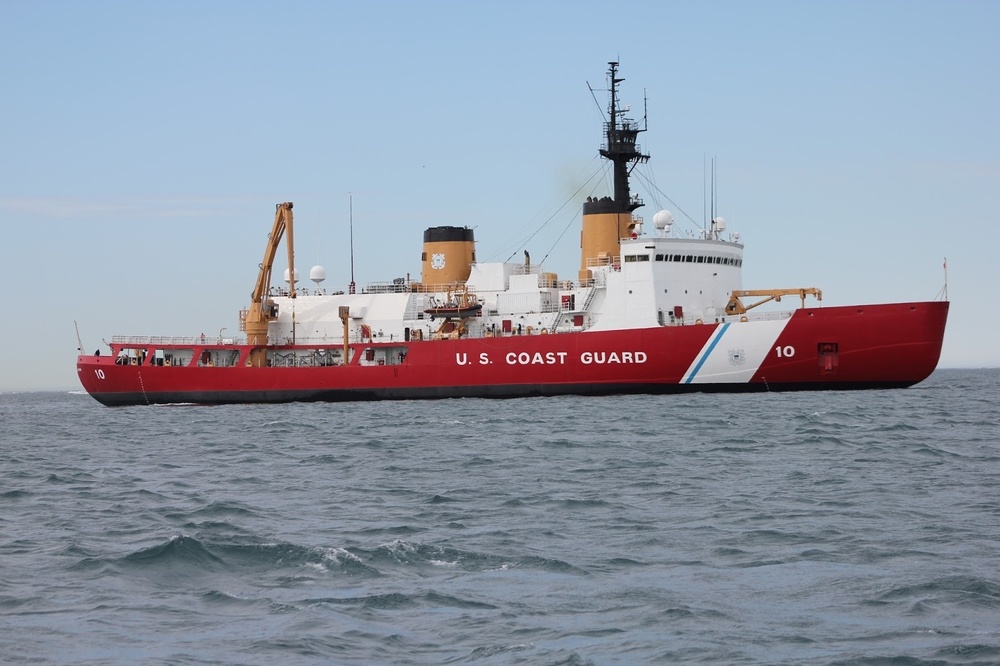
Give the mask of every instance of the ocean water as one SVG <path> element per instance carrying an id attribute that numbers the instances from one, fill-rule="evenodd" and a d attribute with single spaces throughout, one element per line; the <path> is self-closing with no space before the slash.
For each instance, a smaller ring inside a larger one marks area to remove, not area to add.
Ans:
<path id="1" fill-rule="evenodd" d="M 108 409 L 80 393 L 0 394 L 0 662 L 72 664 L 272 664 L 276 663 L 399 664 L 997 664 L 1000 656 L 1000 370 L 943 370 L 911 389 L 871 392 L 655 396 L 201 407 L 169 406 Z"/>

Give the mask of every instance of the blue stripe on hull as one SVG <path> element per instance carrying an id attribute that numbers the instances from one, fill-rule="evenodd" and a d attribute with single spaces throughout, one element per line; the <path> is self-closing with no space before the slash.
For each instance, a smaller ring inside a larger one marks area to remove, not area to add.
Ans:
<path id="1" fill-rule="evenodd" d="M 708 347 L 701 357 L 693 370 L 683 382 L 689 385 L 705 363 L 728 328 L 731 324 L 727 322 L 721 325 L 719 329 L 714 335 Z"/>

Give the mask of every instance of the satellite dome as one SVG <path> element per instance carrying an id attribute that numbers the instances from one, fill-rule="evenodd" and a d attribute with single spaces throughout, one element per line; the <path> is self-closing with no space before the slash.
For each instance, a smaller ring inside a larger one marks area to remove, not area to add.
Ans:
<path id="1" fill-rule="evenodd" d="M 309 279 L 314 282 L 318 285 L 326 279 L 326 272 L 324 267 L 317 265 L 310 268 Z"/>
<path id="2" fill-rule="evenodd" d="M 289 269 L 286 268 L 284 272 L 284 282 L 290 282 L 289 275 Z M 294 281 L 297 282 L 299 281 L 299 273 L 297 268 L 294 273 Z"/>
<path id="3" fill-rule="evenodd" d="M 724 218 L 720 216 L 721 217 L 716 217 L 714 221 L 716 230 L 720 232 L 726 230 L 726 222 Z"/>
<path id="4" fill-rule="evenodd" d="M 659 230 L 669 229 L 669 228 L 673 223 L 673 216 L 668 210 L 659 210 L 653 217 L 654 226 Z"/>

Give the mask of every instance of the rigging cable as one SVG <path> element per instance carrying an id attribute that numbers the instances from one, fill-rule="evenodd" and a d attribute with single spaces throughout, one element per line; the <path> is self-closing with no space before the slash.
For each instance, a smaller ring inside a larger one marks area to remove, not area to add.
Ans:
<path id="1" fill-rule="evenodd" d="M 529 238 L 519 245 L 517 240 L 522 234 L 526 233 L 533 228 L 535 223 L 530 220 L 522 224 L 522 226 L 508 235 L 511 240 L 503 245 L 498 247 L 486 257 L 487 261 L 496 259 L 509 248 L 513 248 L 511 256 L 512 257 L 523 248 Z M 538 233 L 558 212 L 557 210 L 539 227 L 535 231 L 532 236 Z M 579 173 L 572 179 L 576 181 L 584 171 L 582 168 Z M 568 200 L 559 207 L 559 209 L 563 208 L 568 202 Z M 595 156 L 591 161 L 597 160 L 600 156 Z M 593 178 L 593 175 L 588 181 Z M 576 195 L 576 193 L 569 198 Z"/>
<path id="2" fill-rule="evenodd" d="M 603 169 L 603 167 L 593 174 L 572 194 L 568 197 L 550 217 L 529 236 L 524 241 L 519 247 L 517 247 L 507 260 L 508 263 L 518 251 L 522 250 L 529 241 L 536 235 L 564 209 L 568 203 L 577 197 Z M 559 237 L 560 239 L 565 232 L 565 228 Z M 548 253 L 544 256 L 548 257 Z M 550 254 L 552 248 L 549 251 Z"/>
<path id="3" fill-rule="evenodd" d="M 698 223 L 683 209 L 651 181 L 649 177 L 640 170 L 637 175 L 650 190 L 654 191 L 662 196 L 682 214 L 694 224 L 697 226 Z"/>

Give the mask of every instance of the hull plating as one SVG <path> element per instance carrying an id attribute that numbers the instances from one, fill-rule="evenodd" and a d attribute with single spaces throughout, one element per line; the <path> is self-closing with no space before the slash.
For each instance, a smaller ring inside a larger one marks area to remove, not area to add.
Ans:
<path id="1" fill-rule="evenodd" d="M 945 301 L 820 308 L 802 308 L 781 319 L 609 331 L 394 343 L 395 348 L 405 347 L 405 358 L 393 365 L 363 365 L 364 351 L 386 343 L 352 344 L 356 353 L 351 365 L 324 367 L 169 367 L 145 365 L 117 365 L 110 356 L 79 356 L 77 373 L 89 394 L 108 406 L 178 403 L 218 404 L 229 403 L 451 398 L 456 397 L 508 398 L 541 395 L 593 395 L 703 391 L 767 391 L 847 389 L 907 387 L 926 378 L 938 363 L 949 304 Z"/>

